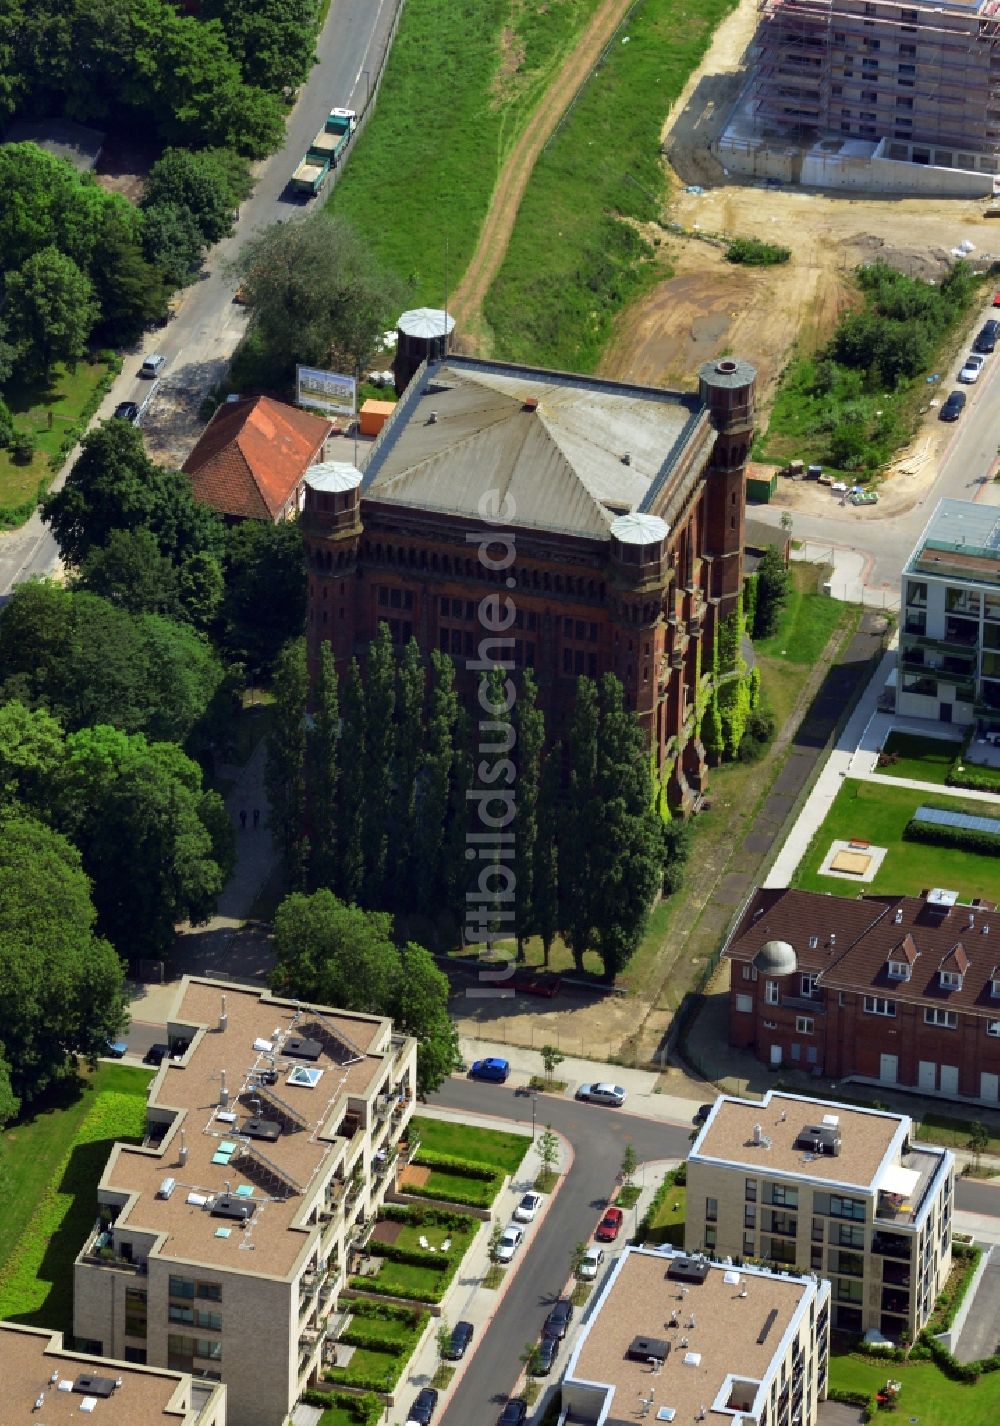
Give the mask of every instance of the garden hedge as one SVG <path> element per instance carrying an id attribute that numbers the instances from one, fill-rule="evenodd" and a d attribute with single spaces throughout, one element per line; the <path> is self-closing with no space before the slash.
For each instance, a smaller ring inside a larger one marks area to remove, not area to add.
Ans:
<path id="1" fill-rule="evenodd" d="M 994 833 L 965 828 L 926 823 L 911 819 L 904 828 L 903 839 L 933 845 L 964 850 L 994 856 L 1000 853 L 1000 832 Z"/>
<path id="2" fill-rule="evenodd" d="M 420 1148 L 410 1161 L 432 1169 L 437 1168 L 461 1177 L 466 1177 L 478 1180 L 488 1181 L 503 1177 L 497 1171 L 487 1165 L 468 1161 L 458 1157 L 440 1153 L 426 1152 Z"/>

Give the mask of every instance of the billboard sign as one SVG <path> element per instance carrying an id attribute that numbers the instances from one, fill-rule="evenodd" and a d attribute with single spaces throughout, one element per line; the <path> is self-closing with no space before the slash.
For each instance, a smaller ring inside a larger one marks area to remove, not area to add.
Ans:
<path id="1" fill-rule="evenodd" d="M 353 377 L 297 365 L 297 403 L 302 406 L 314 407 L 331 414 L 354 417 L 356 411 L 356 382 Z"/>

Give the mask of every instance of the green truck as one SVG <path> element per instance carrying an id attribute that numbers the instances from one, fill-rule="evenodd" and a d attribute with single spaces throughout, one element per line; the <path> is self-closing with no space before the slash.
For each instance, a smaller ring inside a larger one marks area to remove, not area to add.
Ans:
<path id="1" fill-rule="evenodd" d="M 357 123 L 356 111 L 336 107 L 328 115 L 323 127 L 316 136 L 291 178 L 292 190 L 309 198 L 319 193 L 333 169 L 342 158 Z"/>

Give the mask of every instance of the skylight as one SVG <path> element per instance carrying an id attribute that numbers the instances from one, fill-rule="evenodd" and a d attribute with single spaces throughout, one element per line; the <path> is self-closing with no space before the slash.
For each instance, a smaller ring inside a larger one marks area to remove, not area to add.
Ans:
<path id="1" fill-rule="evenodd" d="M 287 1081 L 288 1085 L 313 1088 L 318 1084 L 324 1072 L 322 1069 L 305 1066 L 296 1066 L 290 1072 Z"/>

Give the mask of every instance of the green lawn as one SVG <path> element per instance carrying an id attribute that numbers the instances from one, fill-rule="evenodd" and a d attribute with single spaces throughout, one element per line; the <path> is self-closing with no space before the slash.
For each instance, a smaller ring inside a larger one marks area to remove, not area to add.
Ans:
<path id="1" fill-rule="evenodd" d="M 986 1426 L 997 1419 L 1000 1412 L 1000 1373 L 985 1375 L 973 1384 L 951 1382 L 932 1362 L 903 1363 L 894 1361 L 881 1362 L 860 1356 L 831 1355 L 829 1380 L 831 1386 L 841 1390 L 876 1393 L 890 1377 L 902 1383 L 898 1411 L 885 1419 L 904 1422 L 916 1415 L 921 1426 Z"/>
<path id="2" fill-rule="evenodd" d="M 324 1379 L 337 1384 L 367 1386 L 368 1381 L 377 1380 L 381 1383 L 380 1389 L 390 1391 L 395 1386 L 406 1360 L 402 1354 L 391 1350 L 385 1352 L 369 1348 L 356 1347 L 347 1366 L 326 1369 Z"/>
<path id="3" fill-rule="evenodd" d="M 895 730 L 888 737 L 881 751 L 886 754 L 896 754 L 896 762 L 877 767 L 877 771 L 883 775 L 944 785 L 952 764 L 961 749 L 961 740 L 927 737 Z"/>
<path id="4" fill-rule="evenodd" d="M 649 1243 L 661 1243 L 668 1242 L 676 1246 L 683 1246 L 686 1211 L 686 1187 L 679 1185 L 672 1185 L 668 1190 L 647 1229 L 642 1235 L 643 1241 Z"/>
<path id="5" fill-rule="evenodd" d="M 362 1419 L 357 1413 L 341 1406 L 335 1406 L 324 1411 L 319 1422 L 319 1426 L 358 1426 Z"/>
<path id="6" fill-rule="evenodd" d="M 420 1251 L 423 1246 L 420 1241 L 421 1236 L 425 1238 L 430 1246 L 440 1251 L 444 1242 L 450 1240 L 451 1246 L 449 1251 L 453 1255 L 463 1255 L 479 1227 L 479 1220 L 470 1215 L 468 1228 L 461 1230 L 441 1226 L 433 1223 L 407 1224 L 400 1225 L 400 1231 L 393 1246 Z"/>
<path id="7" fill-rule="evenodd" d="M 67 1089 L 65 1097 L 8 1129 L 0 1139 L 0 1185 L 4 1207 L 0 1217 L 0 1318 L 72 1331 L 72 1264 L 95 1220 L 96 1187 L 115 1140 L 140 1141 L 144 1133 L 146 1092 L 152 1074 L 129 1066 L 104 1064 L 84 1080 L 75 1098 Z"/>
<path id="8" fill-rule="evenodd" d="M 507 0 L 407 0 L 375 109 L 324 211 L 351 221 L 386 265 L 411 285 L 413 305 L 443 306 L 447 290 L 453 290 L 472 256 L 502 163 L 557 68 L 596 7 L 598 0 L 561 0 L 548 4 L 514 5 Z"/>
<path id="9" fill-rule="evenodd" d="M 439 1201 L 485 1208 L 492 1205 L 499 1191 L 502 1181 L 499 1177 L 488 1180 L 473 1178 L 457 1173 L 434 1168 L 422 1186 L 408 1185 L 407 1191 L 418 1197 L 426 1190 L 429 1202 Z"/>
<path id="10" fill-rule="evenodd" d="M 430 1154 L 446 1154 L 513 1175 L 519 1167 L 531 1143 L 530 1136 L 467 1126 L 456 1122 L 413 1116 L 411 1133 L 419 1137 L 421 1148 Z"/>
<path id="11" fill-rule="evenodd" d="M 593 371 L 609 341 L 614 317 L 650 284 L 667 274 L 652 264 L 653 251 L 628 219 L 644 222 L 660 218 L 667 185 L 660 153 L 661 129 L 669 109 L 703 55 L 719 22 L 733 8 L 734 0 L 706 0 L 695 6 L 684 0 L 645 0 L 638 4 L 541 155 L 526 188 L 504 262 L 484 301 L 484 315 L 493 333 L 495 356 L 573 371 Z"/>
<path id="12" fill-rule="evenodd" d="M 814 837 L 793 878 L 793 885 L 804 889 L 854 897 L 858 892 L 918 895 L 922 889 L 940 885 L 957 891 L 963 901 L 980 896 L 992 902 L 1000 901 L 1000 859 L 961 850 L 902 840 L 903 831 L 918 805 L 942 805 L 957 811 L 982 812 L 982 804 L 972 804 L 953 798 L 848 778 L 840 789 L 828 815 Z M 817 869 L 829 850 L 832 840 L 862 839 L 889 850 L 873 882 L 861 883 L 838 877 L 819 875 Z"/>
<path id="13" fill-rule="evenodd" d="M 825 566 L 796 561 L 790 567 L 791 580 L 788 599 L 781 613 L 778 630 L 772 637 L 755 642 L 754 648 L 759 657 L 800 666 L 813 666 L 833 633 L 843 621 L 844 605 L 819 591 L 820 580 L 825 571 Z"/>
<path id="14" fill-rule="evenodd" d="M 48 458 L 57 453 L 68 431 L 79 424 L 93 404 L 96 390 L 107 370 L 104 363 L 79 362 L 72 372 L 58 365 L 48 388 L 25 382 L 9 381 L 4 390 L 4 397 L 12 412 L 16 431 L 30 431 L 37 439 L 37 448 L 33 461 L 24 465 L 15 464 L 7 450 L 0 450 L 0 525 L 17 525 L 26 520 L 53 476 Z"/>

